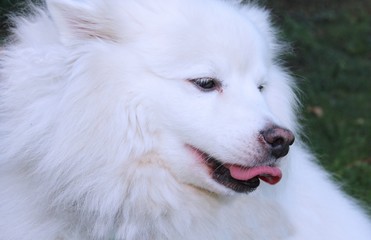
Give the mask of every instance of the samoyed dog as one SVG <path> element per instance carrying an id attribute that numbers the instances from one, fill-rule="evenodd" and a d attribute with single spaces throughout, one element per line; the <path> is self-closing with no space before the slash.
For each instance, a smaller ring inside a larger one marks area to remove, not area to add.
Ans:
<path id="1" fill-rule="evenodd" d="M 253 4 L 244 4 L 231 0 L 52 0 L 35 7 L 29 15 L 15 18 L 12 36 L 1 50 L 0 63 L 0 240 L 109 240 L 154 239 L 307 240 L 371 240 L 371 221 L 356 203 L 340 191 L 319 166 L 301 141 L 296 116 L 297 100 L 294 92 L 295 84 L 279 63 L 279 57 L 284 49 L 277 39 L 269 19 L 269 13 Z"/>

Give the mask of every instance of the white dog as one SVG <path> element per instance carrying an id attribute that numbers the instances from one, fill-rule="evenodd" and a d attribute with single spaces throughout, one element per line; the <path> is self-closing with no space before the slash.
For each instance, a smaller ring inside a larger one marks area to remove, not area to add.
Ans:
<path id="1" fill-rule="evenodd" d="M 358 205 L 342 193 L 315 161 L 297 136 L 299 128 L 296 122 L 297 101 L 293 91 L 294 83 L 276 60 L 282 50 L 270 25 L 267 11 L 250 4 L 244 5 L 232 0 L 49 0 L 45 6 L 36 7 L 31 16 L 16 18 L 13 36 L 0 54 L 0 240 L 8 240 L 161 239 L 186 239 L 315 240 L 371 240 L 371 222 Z"/>

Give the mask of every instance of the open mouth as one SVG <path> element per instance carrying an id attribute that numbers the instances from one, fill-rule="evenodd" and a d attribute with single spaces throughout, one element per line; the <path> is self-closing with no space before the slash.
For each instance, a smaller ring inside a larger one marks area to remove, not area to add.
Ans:
<path id="1" fill-rule="evenodd" d="M 194 147 L 190 146 L 192 148 L 193 152 L 197 154 L 198 158 L 208 167 L 210 174 L 215 181 L 223 185 L 228 188 L 240 193 L 246 193 L 254 191 L 259 185 L 261 180 L 268 183 L 273 185 L 279 182 L 282 177 L 282 173 L 280 169 L 274 166 L 260 166 L 250 167 L 232 164 L 224 164 L 210 155 Z"/>

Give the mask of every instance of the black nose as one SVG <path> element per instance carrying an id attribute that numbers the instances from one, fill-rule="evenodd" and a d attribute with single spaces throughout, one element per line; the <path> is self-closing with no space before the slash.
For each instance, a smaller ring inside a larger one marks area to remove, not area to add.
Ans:
<path id="1" fill-rule="evenodd" d="M 289 151 L 289 146 L 293 144 L 295 138 L 293 134 L 290 130 L 279 127 L 272 127 L 262 131 L 261 134 L 269 147 L 271 151 L 271 155 L 276 158 L 279 158 L 285 156 Z"/>

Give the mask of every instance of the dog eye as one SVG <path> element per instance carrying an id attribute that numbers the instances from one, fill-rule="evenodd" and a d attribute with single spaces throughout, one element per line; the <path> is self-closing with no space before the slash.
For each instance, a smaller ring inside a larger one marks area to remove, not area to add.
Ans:
<path id="1" fill-rule="evenodd" d="M 258 90 L 261 92 L 264 90 L 265 86 L 264 84 L 260 84 L 258 87 Z"/>
<path id="2" fill-rule="evenodd" d="M 190 80 L 193 84 L 201 90 L 207 92 L 217 90 L 221 87 L 221 83 L 217 80 L 213 78 L 197 78 L 199 79 L 194 79 Z"/>

